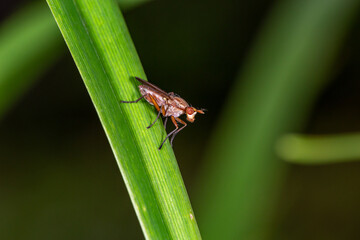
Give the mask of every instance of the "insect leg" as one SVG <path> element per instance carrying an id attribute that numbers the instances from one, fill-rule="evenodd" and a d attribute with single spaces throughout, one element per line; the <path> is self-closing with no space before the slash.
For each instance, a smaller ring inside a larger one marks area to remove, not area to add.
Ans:
<path id="1" fill-rule="evenodd" d="M 158 113 L 158 114 L 155 120 L 152 124 L 147 127 L 147 129 L 151 128 L 159 118 L 162 112 L 161 109 Z M 162 106 L 162 108 L 163 108 L 163 107 Z"/>
<path id="2" fill-rule="evenodd" d="M 168 118 L 169 117 L 166 117 L 164 123 L 164 127 L 166 131 L 166 126 Z"/>
<path id="3" fill-rule="evenodd" d="M 149 95 L 149 96 L 153 104 L 157 110 L 159 112 L 157 117 L 155 121 L 155 122 L 152 123 L 148 128 L 149 128 L 156 122 L 160 115 L 160 111 L 161 112 L 163 116 L 167 116 L 166 115 L 167 108 L 166 111 L 164 106 L 163 104 L 160 108 L 156 101 L 154 97 L 150 94 Z M 166 129 L 166 125 L 165 123 L 165 127 Z"/>
<path id="4" fill-rule="evenodd" d="M 122 103 L 136 103 L 141 100 L 141 99 L 145 97 L 145 95 L 142 95 L 141 97 L 136 100 L 132 101 L 119 101 Z"/>
<path id="5" fill-rule="evenodd" d="M 177 128 L 179 128 L 177 123 L 174 117 L 172 116 L 171 115 L 171 119 L 176 128 L 166 136 L 166 137 L 161 144 L 159 148 L 159 150 L 160 150 L 167 139 L 174 133 L 179 129 Z"/>
<path id="6" fill-rule="evenodd" d="M 170 143 L 171 143 L 171 147 L 173 142 L 173 141 L 177 133 L 178 133 L 184 128 L 187 126 L 186 122 L 185 122 L 179 118 L 174 118 L 180 123 L 184 125 L 175 132 L 174 133 L 172 137 Z"/>
<path id="7" fill-rule="evenodd" d="M 159 106 L 157 103 L 154 98 L 151 94 L 148 94 L 148 95 L 151 100 L 151 101 L 155 107 L 158 112 L 158 114 L 154 122 L 147 127 L 147 129 L 148 129 L 153 126 L 160 116 L 161 112 L 163 111 L 161 106 L 161 110 Z"/>
<path id="8" fill-rule="evenodd" d="M 148 95 L 151 100 L 157 111 L 160 111 L 160 107 L 159 106 L 152 95 L 150 94 L 148 94 Z"/>
<path id="9" fill-rule="evenodd" d="M 166 131 L 166 126 L 168 118 L 169 117 L 166 117 L 167 108 L 166 111 L 164 106 L 163 105 L 162 112 L 163 116 L 165 117 L 164 126 L 164 127 Z"/>

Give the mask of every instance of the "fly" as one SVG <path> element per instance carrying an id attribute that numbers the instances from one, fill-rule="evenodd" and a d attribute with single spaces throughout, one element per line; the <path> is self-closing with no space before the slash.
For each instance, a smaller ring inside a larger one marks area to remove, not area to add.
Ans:
<path id="1" fill-rule="evenodd" d="M 136 100 L 132 101 L 120 101 L 123 103 L 135 103 L 139 102 L 143 98 L 150 104 L 154 106 L 158 112 L 158 114 L 154 122 L 150 124 L 147 128 L 151 128 L 159 118 L 161 114 L 165 118 L 164 125 L 166 130 L 166 124 L 169 117 L 175 126 L 175 129 L 169 133 L 160 145 L 159 150 L 160 150 L 167 139 L 171 137 L 170 141 L 171 145 L 177 133 L 178 133 L 187 126 L 187 123 L 178 117 L 186 113 L 187 118 L 186 119 L 190 122 L 194 122 L 196 113 L 204 114 L 205 109 L 200 110 L 193 107 L 189 105 L 186 101 L 176 94 L 172 92 L 167 93 L 156 86 L 140 78 L 134 77 L 142 84 L 138 86 L 141 94 L 141 97 Z M 181 128 L 178 124 L 182 124 Z"/>

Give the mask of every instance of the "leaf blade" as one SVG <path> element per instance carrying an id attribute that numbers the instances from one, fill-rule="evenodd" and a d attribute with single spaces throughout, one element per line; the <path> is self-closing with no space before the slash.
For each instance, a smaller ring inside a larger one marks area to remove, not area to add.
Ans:
<path id="1" fill-rule="evenodd" d="M 72 1 L 47 0 L 48 3 L 76 63 L 100 118 L 124 179 L 144 233 L 147 239 L 200 239 L 200 234 L 195 220 L 191 218 L 190 214 L 194 215 L 177 165 L 175 157 L 169 143 L 165 144 L 162 150 L 158 151 L 159 142 L 165 133 L 160 121 L 149 130 L 146 129 L 147 124 L 157 116 L 148 105 L 142 103 L 134 104 L 120 104 L 120 100 L 136 99 L 140 95 L 134 83 L 134 76 L 146 77 L 122 16 L 114 1 L 90 1 L 86 0 Z"/>

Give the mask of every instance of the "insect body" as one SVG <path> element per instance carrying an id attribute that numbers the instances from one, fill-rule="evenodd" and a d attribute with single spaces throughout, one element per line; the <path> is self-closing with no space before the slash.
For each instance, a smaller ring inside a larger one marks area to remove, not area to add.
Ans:
<path id="1" fill-rule="evenodd" d="M 160 116 L 162 114 L 165 119 L 164 125 L 166 129 L 166 124 L 169 116 L 175 126 L 174 130 L 168 134 L 158 149 L 161 149 L 166 140 L 171 136 L 171 146 L 173 141 L 173 140 L 177 133 L 187 126 L 186 122 L 180 119 L 179 116 L 186 114 L 187 118 L 186 119 L 190 122 L 194 122 L 196 113 L 204 114 L 204 109 L 199 110 L 191 106 L 183 99 L 179 96 L 172 92 L 167 93 L 156 86 L 146 81 L 136 77 L 136 79 L 140 82 L 139 89 L 142 96 L 138 99 L 134 101 L 120 101 L 123 103 L 136 103 L 142 99 L 145 98 L 146 101 L 155 107 L 158 112 L 158 114 L 154 122 L 146 128 L 149 128 L 153 126 Z M 178 123 L 183 125 L 179 127 Z"/>

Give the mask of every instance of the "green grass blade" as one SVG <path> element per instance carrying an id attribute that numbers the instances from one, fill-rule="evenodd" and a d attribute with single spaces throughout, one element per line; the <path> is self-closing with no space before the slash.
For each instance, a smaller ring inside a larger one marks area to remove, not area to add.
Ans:
<path id="1" fill-rule="evenodd" d="M 341 0 L 302 0 L 278 1 L 278 5 L 272 12 L 265 27 L 260 34 L 255 47 L 239 78 L 240 83 L 234 86 L 227 107 L 221 115 L 220 125 L 209 148 L 208 163 L 202 177 L 198 191 L 197 207 L 199 208 L 199 221 L 204 239 L 268 239 L 274 223 L 274 208 L 286 169 L 280 160 L 274 154 L 275 141 L 286 132 L 293 131 L 301 125 L 308 107 L 324 83 L 330 67 L 359 4 L 358 0 L 345 1 Z"/>
<path id="2" fill-rule="evenodd" d="M 0 75 L 0 119 L 4 114 L 19 97 L 32 85 L 39 75 L 45 71 L 57 58 L 60 54 L 61 50 L 61 36 L 56 28 L 56 24 L 48 10 L 44 11 L 46 8 L 46 3 L 42 2 L 38 2 L 29 6 L 10 18 L 1 26 L 0 33 L 0 64 L 1 68 Z"/>
<path id="3" fill-rule="evenodd" d="M 119 100 L 133 100 L 140 96 L 134 76 L 145 78 L 145 75 L 121 13 L 114 1 L 110 0 L 47 0 L 57 23 L 69 48 L 94 104 L 119 166 L 144 233 L 147 239 L 200 239 L 200 235 L 188 197 L 171 147 L 168 141 L 160 152 L 157 148 L 166 134 L 160 120 L 150 130 L 145 128 L 157 117 L 154 109 L 142 101 L 136 104 L 121 104 Z"/>
<path id="4" fill-rule="evenodd" d="M 338 163 L 352 161 L 358 161 L 360 158 L 360 134 L 354 134 L 324 135 L 310 135 L 288 134 L 281 137 L 277 145 L 277 153 L 282 159 L 288 162 L 300 164 L 321 164 Z"/>

